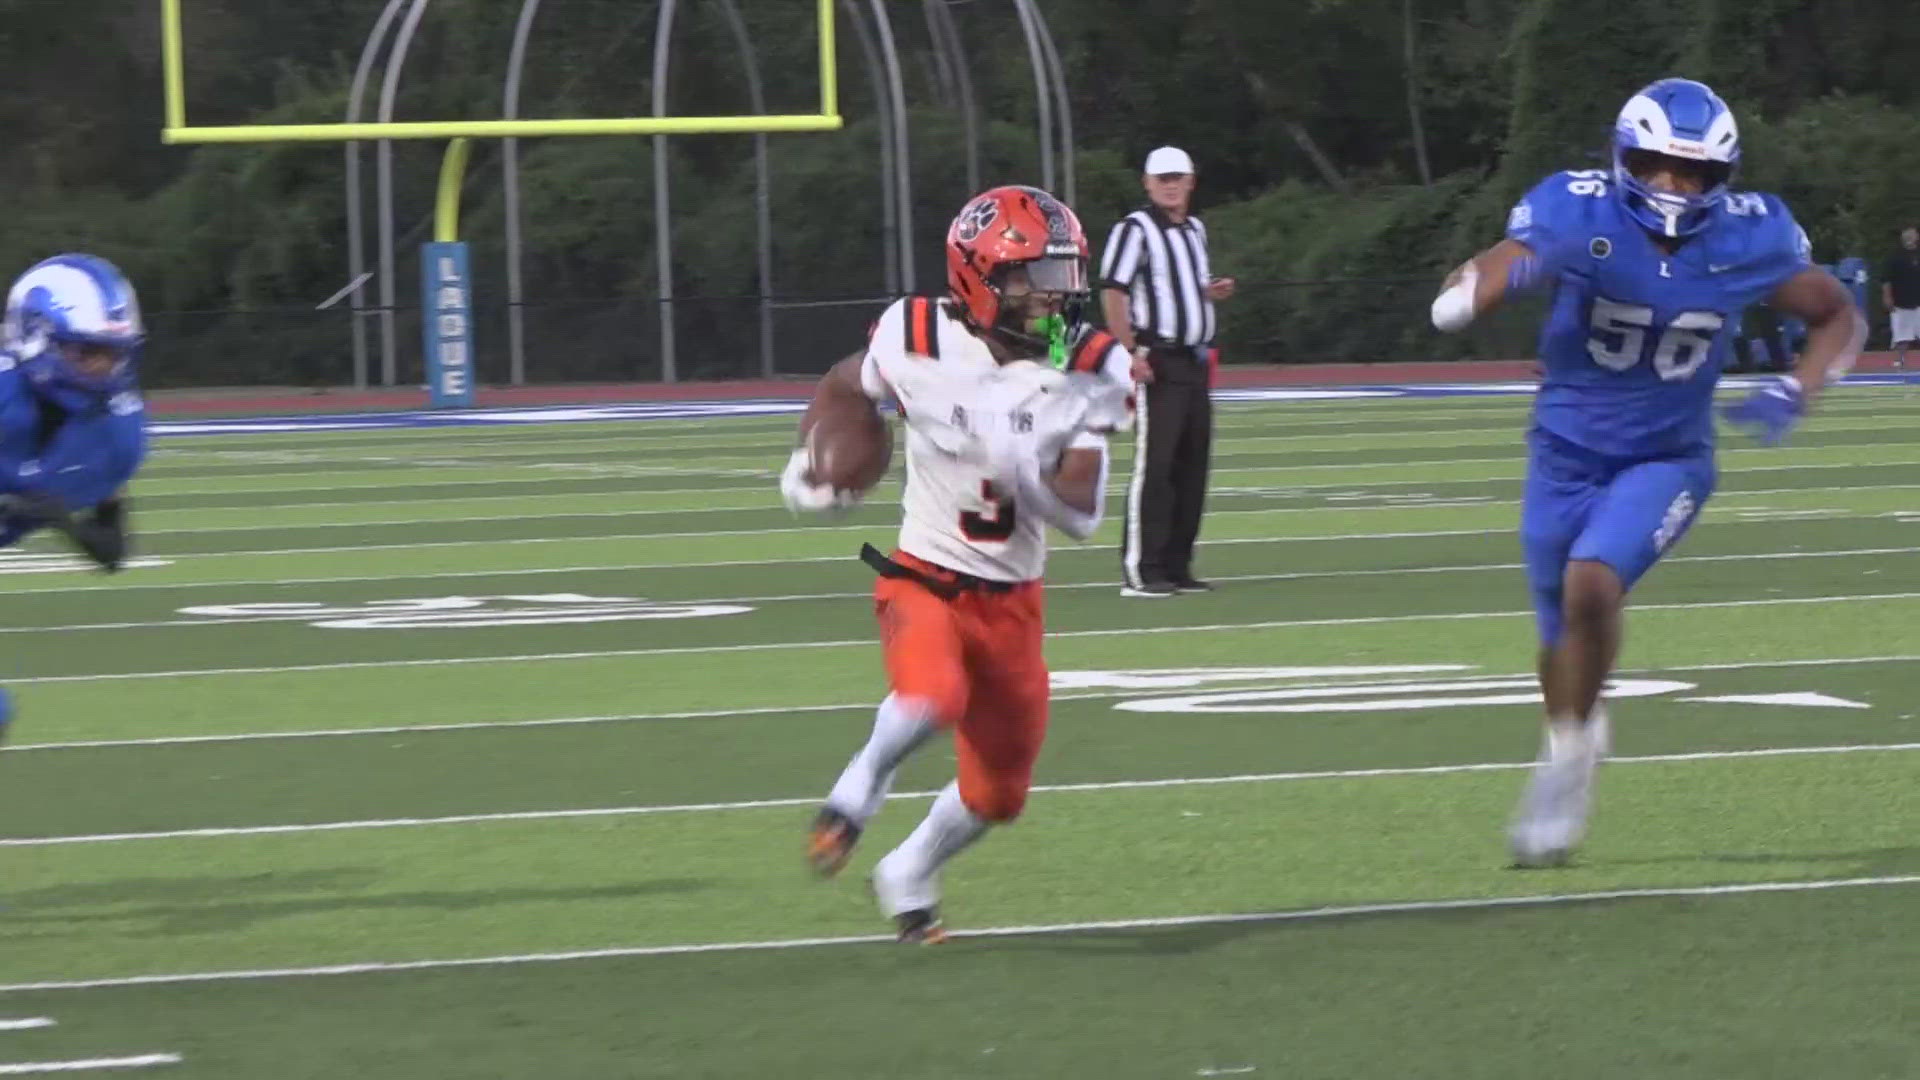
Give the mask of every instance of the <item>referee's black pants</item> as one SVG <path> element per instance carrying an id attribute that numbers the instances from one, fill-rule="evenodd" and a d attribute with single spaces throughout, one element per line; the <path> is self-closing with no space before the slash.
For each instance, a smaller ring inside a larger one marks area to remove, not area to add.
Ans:
<path id="1" fill-rule="evenodd" d="M 1141 400 L 1136 402 L 1135 457 L 1128 493 L 1121 553 L 1125 583 L 1136 588 L 1152 582 L 1180 583 L 1192 579 L 1192 559 L 1202 517 L 1209 472 L 1212 425 L 1209 371 L 1203 350 L 1188 348 L 1152 349 L 1147 357 L 1155 378 L 1140 388 Z"/>

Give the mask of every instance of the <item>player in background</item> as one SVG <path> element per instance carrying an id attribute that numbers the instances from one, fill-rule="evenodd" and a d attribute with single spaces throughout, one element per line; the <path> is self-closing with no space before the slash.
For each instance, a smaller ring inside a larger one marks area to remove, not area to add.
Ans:
<path id="1" fill-rule="evenodd" d="M 1613 138 L 1613 169 L 1560 172 L 1544 180 L 1511 210 L 1505 239 L 1453 271 L 1432 306 L 1433 322 L 1441 331 L 1459 331 L 1509 294 L 1541 287 L 1551 300 L 1538 345 L 1546 374 L 1534 403 L 1520 531 L 1540 637 L 1539 675 L 1546 706 L 1545 746 L 1509 830 L 1512 853 L 1523 867 L 1564 862 L 1585 835 L 1596 765 L 1608 753 L 1608 718 L 1599 697 L 1619 651 L 1623 606 L 1629 590 L 1690 527 L 1716 485 L 1712 399 L 1740 310 L 1758 300 L 1807 323 L 1808 341 L 1795 369 L 1724 411 L 1729 422 L 1752 429 L 1767 446 L 1782 441 L 1826 382 L 1850 368 L 1865 340 L 1866 326 L 1841 283 L 1810 263 L 1810 244 L 1783 202 L 1773 195 L 1729 190 L 1740 155 L 1736 122 L 1723 100 L 1699 82 L 1670 77 L 1643 88 L 1619 112 Z"/>
<path id="2" fill-rule="evenodd" d="M 124 487 L 141 466 L 146 450 L 145 410 L 137 388 L 137 353 L 145 335 L 135 291 L 115 266 L 93 256 L 70 254 L 47 259 L 29 269 L 9 288 L 0 336 L 0 548 L 43 528 L 54 528 L 103 569 L 118 570 L 126 551 Z M 0 739 L 12 714 L 10 698 L 0 690 Z"/>
<path id="3" fill-rule="evenodd" d="M 1042 648 L 1042 580 L 1049 525 L 1076 539 L 1087 539 L 1102 517 L 1108 468 L 1105 433 L 1129 422 L 1128 357 L 1110 335 L 1074 324 L 1088 292 L 1086 238 L 1074 213 L 1051 195 L 1027 186 L 993 188 L 971 200 L 952 223 L 946 243 L 949 291 L 944 298 L 911 297 L 895 303 L 880 317 L 866 352 L 837 364 L 819 384 L 814 400 L 870 411 L 885 400 L 897 403 L 907 420 L 907 475 L 898 545 L 889 557 L 868 546 L 861 555 L 878 572 L 875 601 L 890 692 L 879 706 L 871 735 L 834 784 L 812 826 L 808 857 L 816 871 L 829 876 L 844 866 L 869 819 L 881 808 L 902 761 L 942 728 L 953 732 L 959 775 L 939 793 L 919 828 L 877 863 L 870 879 L 876 899 L 903 941 L 937 942 L 944 937 L 939 911 L 941 866 L 989 830 L 1020 815 L 1046 729 L 1050 689 Z M 813 477 L 807 431 L 781 483 L 790 507 L 821 510 L 846 500 Z"/>

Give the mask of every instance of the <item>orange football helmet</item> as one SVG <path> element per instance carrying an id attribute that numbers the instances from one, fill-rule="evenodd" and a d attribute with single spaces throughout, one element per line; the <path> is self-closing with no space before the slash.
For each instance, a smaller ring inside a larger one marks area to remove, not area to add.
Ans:
<path id="1" fill-rule="evenodd" d="M 977 330 L 1003 335 L 1028 345 L 1037 341 L 1029 326 L 1002 325 L 1004 275 L 1014 266 L 1025 265 L 1032 291 L 1064 295 L 1071 319 L 1088 293 L 1089 246 L 1079 220 L 1067 205 L 1042 189 L 1011 185 L 993 188 L 974 197 L 951 223 L 946 243 L 949 291 Z"/>

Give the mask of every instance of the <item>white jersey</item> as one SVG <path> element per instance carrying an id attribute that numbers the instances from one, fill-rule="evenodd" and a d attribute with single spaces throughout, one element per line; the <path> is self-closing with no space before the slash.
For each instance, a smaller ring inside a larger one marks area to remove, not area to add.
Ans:
<path id="1" fill-rule="evenodd" d="M 1045 525 L 1035 514 L 1021 514 L 1009 495 L 993 489 L 986 466 L 942 450 L 927 433 L 908 425 L 906 441 L 906 481 L 898 549 L 935 565 L 989 580 L 1015 582 L 1039 579 L 1043 573 L 1047 549 Z M 943 302 L 914 296 L 892 304 L 877 322 L 862 367 L 862 389 L 876 402 L 899 397 L 880 372 L 903 363 L 933 365 L 972 384 L 996 374 L 1001 396 L 1021 408 L 1022 422 L 1030 423 L 1025 399 L 1033 410 L 1044 410 L 1052 399 L 1042 399 L 1071 377 L 1046 365 L 1023 360 L 1001 365 L 987 347 Z M 1105 333 L 1083 332 L 1073 351 L 1073 369 L 1131 387 L 1130 362 L 1124 350 Z M 1065 445 L 1105 449 L 1105 435 L 1079 427 Z"/>

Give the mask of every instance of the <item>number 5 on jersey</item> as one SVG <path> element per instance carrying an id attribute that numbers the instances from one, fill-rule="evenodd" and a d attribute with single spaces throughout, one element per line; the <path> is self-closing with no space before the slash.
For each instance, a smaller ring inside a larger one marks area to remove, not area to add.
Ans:
<path id="1" fill-rule="evenodd" d="M 1597 296 L 1593 302 L 1587 351 L 1596 363 L 1610 371 L 1626 372 L 1643 359 L 1647 338 L 1657 334 L 1652 356 L 1654 370 L 1662 380 L 1675 381 L 1689 378 L 1702 366 L 1710 354 L 1715 335 L 1724 324 L 1724 315 L 1709 311 L 1683 311 L 1663 326 L 1656 326 L 1653 309 L 1644 306 L 1624 304 Z"/>

